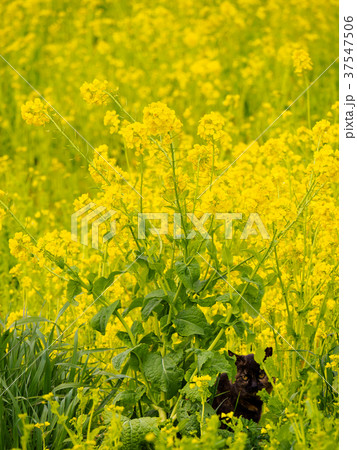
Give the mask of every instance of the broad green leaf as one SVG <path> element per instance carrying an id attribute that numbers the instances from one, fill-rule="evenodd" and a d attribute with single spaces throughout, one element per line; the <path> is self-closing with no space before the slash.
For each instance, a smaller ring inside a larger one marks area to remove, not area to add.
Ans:
<path id="1" fill-rule="evenodd" d="M 232 307 L 232 310 L 233 314 L 238 314 L 240 311 L 240 306 L 239 301 L 241 297 L 238 293 L 234 292 L 230 293 L 232 294 L 226 293 L 217 297 L 216 300 L 217 302 L 226 303 L 230 303 Z"/>
<path id="2" fill-rule="evenodd" d="M 136 320 L 135 320 L 132 325 L 131 328 L 132 334 L 135 336 L 139 335 L 137 334 L 142 334 L 144 333 L 144 329 L 142 323 Z"/>
<path id="3" fill-rule="evenodd" d="M 175 264 L 175 269 L 178 276 L 184 285 L 188 289 L 194 289 L 194 283 L 199 279 L 200 275 L 200 267 L 198 261 L 194 258 L 188 265 L 182 260 L 178 260 Z"/>
<path id="4" fill-rule="evenodd" d="M 217 297 L 216 300 L 217 302 L 228 303 L 231 301 L 231 298 L 229 293 L 225 293 Z M 237 293 L 232 293 L 232 298 L 236 300 L 240 297 L 239 296 Z"/>
<path id="5" fill-rule="evenodd" d="M 161 342 L 154 332 L 150 332 L 144 336 L 140 339 L 140 343 L 145 344 L 149 344 L 149 345 L 153 344 L 157 344 Z"/>
<path id="6" fill-rule="evenodd" d="M 212 297 L 201 298 L 193 299 L 191 300 L 193 301 L 199 305 L 203 307 L 209 307 L 213 306 L 216 302 L 217 301 L 217 297 L 216 296 L 212 296 Z"/>
<path id="7" fill-rule="evenodd" d="M 144 322 L 148 319 L 151 314 L 155 309 L 163 300 L 163 298 L 151 298 L 147 301 L 148 300 L 144 300 L 144 305 L 141 311 L 141 315 Z"/>
<path id="8" fill-rule="evenodd" d="M 143 386 L 139 386 L 135 391 L 129 389 L 119 392 L 116 396 L 113 401 L 114 404 L 118 403 L 121 406 L 123 406 L 127 408 L 130 407 L 134 407 L 135 405 L 141 398 L 145 392 L 145 387 Z"/>
<path id="9" fill-rule="evenodd" d="M 128 333 L 124 331 L 118 331 L 116 334 L 116 335 L 125 345 L 126 346 L 130 347 L 132 345 L 130 337 Z"/>
<path id="10" fill-rule="evenodd" d="M 265 350 L 261 347 L 257 347 L 254 353 L 254 360 L 259 364 L 261 364 L 263 361 L 265 357 Z"/>
<path id="11" fill-rule="evenodd" d="M 176 327 L 177 331 L 180 336 L 203 335 L 205 334 L 205 330 L 208 326 L 205 316 L 201 310 L 196 307 L 190 307 L 190 308 L 180 311 L 177 315 L 173 321 Z"/>
<path id="12" fill-rule="evenodd" d="M 142 346 L 142 344 L 140 344 L 132 348 L 130 348 L 116 355 L 112 360 L 112 364 L 115 369 L 115 370 L 120 371 L 121 367 L 122 366 L 124 362 L 130 354 L 130 353 L 134 351 Z"/>
<path id="13" fill-rule="evenodd" d="M 98 331 L 103 335 L 105 335 L 106 327 L 110 317 L 116 310 L 120 304 L 120 300 L 118 300 L 106 307 L 102 307 L 96 315 L 92 318 L 90 322 L 90 326 L 97 331 Z"/>
<path id="14" fill-rule="evenodd" d="M 208 281 L 209 280 L 196 280 L 193 284 L 193 290 L 197 293 L 201 291 L 204 287 Z"/>
<path id="15" fill-rule="evenodd" d="M 199 374 L 206 374 L 211 376 L 214 382 L 219 373 L 228 373 L 228 375 L 232 380 L 235 376 L 236 372 L 236 368 L 235 361 L 231 358 L 225 355 L 218 352 L 205 350 L 196 349 L 195 352 L 197 355 L 197 363 L 199 370 Z"/>
<path id="16" fill-rule="evenodd" d="M 167 394 L 167 398 L 170 399 L 175 395 L 176 395 L 181 385 L 184 373 L 182 369 L 178 368 L 174 360 L 168 355 L 163 357 L 159 354 L 155 353 L 149 353 L 143 362 L 143 367 L 144 373 L 148 381 L 150 382 L 160 390 Z"/>
<path id="17" fill-rule="evenodd" d="M 164 290 L 160 289 L 159 289 L 151 292 L 145 296 L 145 299 L 158 298 L 162 298 L 162 299 L 166 297 Z"/>
<path id="18" fill-rule="evenodd" d="M 122 447 L 119 447 L 123 450 L 139 450 L 147 447 L 146 436 L 150 433 L 154 433 L 155 436 L 158 436 L 159 432 L 158 425 L 159 419 L 152 417 L 143 417 L 130 420 L 123 420 L 123 426 L 121 436 Z"/>
<path id="19" fill-rule="evenodd" d="M 235 331 L 238 337 L 242 338 L 246 329 L 246 324 L 244 320 L 240 319 L 233 325 L 234 332 Z"/>
<path id="20" fill-rule="evenodd" d="M 74 280 L 69 280 L 67 284 L 67 298 L 70 302 L 74 302 L 73 301 L 77 295 L 78 295 L 83 291 L 79 282 Z"/>
<path id="21" fill-rule="evenodd" d="M 113 271 L 107 278 L 103 277 L 101 277 L 94 282 L 92 291 L 94 299 L 97 299 L 101 297 L 109 287 L 113 284 L 115 276 L 121 273 L 122 272 L 117 271 Z"/>
<path id="22" fill-rule="evenodd" d="M 128 307 L 123 311 L 122 316 L 125 317 L 130 311 L 134 309 L 142 306 L 143 300 L 142 298 L 135 298 Z"/>

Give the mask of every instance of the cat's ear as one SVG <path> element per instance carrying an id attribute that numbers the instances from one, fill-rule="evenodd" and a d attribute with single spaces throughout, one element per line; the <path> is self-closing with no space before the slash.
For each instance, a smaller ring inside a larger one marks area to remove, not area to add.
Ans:
<path id="1" fill-rule="evenodd" d="M 237 358 L 236 359 L 236 365 L 241 364 L 245 362 L 245 356 L 239 355 L 238 355 L 234 353 L 229 350 L 228 351 L 229 356 Z"/>
<path id="2" fill-rule="evenodd" d="M 272 347 L 267 347 L 265 350 L 265 356 L 263 361 L 265 361 L 265 359 L 272 356 L 273 352 L 273 351 Z"/>

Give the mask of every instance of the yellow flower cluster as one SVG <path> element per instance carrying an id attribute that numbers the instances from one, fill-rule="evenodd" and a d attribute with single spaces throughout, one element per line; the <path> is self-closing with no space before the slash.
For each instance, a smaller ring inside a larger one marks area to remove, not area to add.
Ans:
<path id="1" fill-rule="evenodd" d="M 209 383 L 210 380 L 211 382 L 211 377 L 208 375 L 203 375 L 201 376 L 194 376 L 190 384 L 190 388 L 192 389 L 196 387 L 201 388 L 207 387 Z"/>
<path id="2" fill-rule="evenodd" d="M 165 104 L 161 102 L 154 102 L 145 107 L 143 111 L 143 124 L 147 127 L 148 133 L 153 136 L 161 135 L 166 133 L 173 132 L 177 133 L 181 130 L 182 124 L 176 116 L 174 111 Z"/>
<path id="3" fill-rule="evenodd" d="M 298 49 L 294 51 L 292 56 L 295 72 L 298 76 L 302 76 L 305 72 L 310 71 L 312 70 L 313 66 L 312 61 L 309 55 L 305 50 L 301 49 Z"/>
<path id="4" fill-rule="evenodd" d="M 21 106 L 21 111 L 22 117 L 26 123 L 30 125 L 41 126 L 50 121 L 47 109 L 48 109 L 47 104 L 44 104 L 38 97 L 33 100 L 28 100 L 25 104 Z"/>
<path id="5" fill-rule="evenodd" d="M 329 358 L 331 362 L 326 363 L 325 368 L 330 368 L 334 370 L 338 369 L 339 363 L 339 355 L 333 355 L 335 354 L 331 355 L 330 354 Z"/>
<path id="6" fill-rule="evenodd" d="M 223 129 L 225 122 L 224 118 L 220 113 L 216 112 L 211 112 L 211 113 L 204 115 L 199 122 L 198 130 L 197 134 L 203 139 L 207 141 L 214 141 L 218 140 L 222 138 L 224 134 Z"/>
<path id="7" fill-rule="evenodd" d="M 29 256 L 34 249 L 33 244 L 29 235 L 22 232 L 16 232 L 14 237 L 9 240 L 9 245 L 11 254 L 19 260 L 24 261 L 28 260 Z"/>
<path id="8" fill-rule="evenodd" d="M 84 100 L 89 104 L 95 104 L 97 105 L 106 104 L 108 100 L 108 96 L 107 92 L 108 86 L 108 80 L 101 81 L 95 78 L 92 83 L 85 82 L 81 87 L 80 91 Z"/>
<path id="9" fill-rule="evenodd" d="M 115 110 L 110 110 L 112 111 L 107 111 L 104 117 L 104 125 L 110 127 L 110 132 L 111 134 L 118 133 L 119 129 L 120 120 L 118 115 Z"/>
<path id="10" fill-rule="evenodd" d="M 148 146 L 149 146 L 148 129 L 146 125 L 142 123 L 138 122 L 133 122 L 135 123 L 130 123 L 121 129 L 119 133 L 123 136 L 126 146 L 130 149 L 135 149 L 141 155 Z"/>

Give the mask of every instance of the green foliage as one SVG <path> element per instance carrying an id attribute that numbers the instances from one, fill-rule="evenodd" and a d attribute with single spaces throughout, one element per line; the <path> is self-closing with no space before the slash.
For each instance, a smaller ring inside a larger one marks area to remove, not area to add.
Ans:
<path id="1" fill-rule="evenodd" d="M 177 367 L 175 360 L 169 355 L 165 355 L 163 358 L 160 354 L 154 353 L 147 353 L 147 354 L 142 363 L 144 374 L 148 381 L 152 384 L 153 388 L 163 392 L 167 394 L 167 398 L 168 400 L 175 396 L 182 384 L 182 380 L 184 373 L 183 369 Z"/>
<path id="2" fill-rule="evenodd" d="M 99 311 L 91 320 L 90 324 L 94 330 L 99 331 L 102 335 L 106 335 L 105 334 L 106 327 L 111 316 L 116 310 L 121 302 L 118 300 L 106 307 L 102 307 Z"/>
<path id="3" fill-rule="evenodd" d="M 190 262 L 186 264 L 182 259 L 175 261 L 175 269 L 177 274 L 179 278 L 187 289 L 194 290 L 194 285 L 196 281 L 200 278 L 200 267 L 196 258 L 192 258 Z"/>
<path id="4" fill-rule="evenodd" d="M 201 310 L 196 307 L 190 307 L 179 312 L 173 321 L 176 327 L 177 331 L 180 336 L 187 337 L 195 335 L 200 335 L 204 336 L 208 328 L 208 324 L 204 314 Z"/>
<path id="5" fill-rule="evenodd" d="M 146 441 L 145 438 L 149 433 L 153 433 L 156 437 L 159 433 L 158 424 L 158 419 L 156 418 L 145 417 L 129 420 L 124 420 L 123 425 L 121 441 L 123 446 L 122 447 L 123 450 L 141 450 L 153 448 L 153 446 Z"/>
<path id="6" fill-rule="evenodd" d="M 79 350 L 76 336 L 73 348 L 56 337 L 56 326 L 53 326 L 52 331 L 49 336 L 44 335 L 37 324 L 18 327 L 4 331 L 0 330 L 0 448 L 5 450 L 21 446 L 21 442 L 25 435 L 25 430 L 30 430 L 26 438 L 28 447 L 34 450 L 42 450 L 43 444 L 42 429 L 34 427 L 36 423 L 50 423 L 45 432 L 45 439 L 47 446 L 55 450 L 63 447 L 63 441 L 69 436 L 64 424 L 57 420 L 47 402 L 42 402 L 42 396 L 54 392 L 59 402 L 59 413 L 67 417 L 69 422 L 78 413 L 78 399 L 76 394 L 78 389 L 86 387 L 92 389 L 102 384 L 103 377 L 99 368 L 88 364 L 90 350 L 85 353 Z"/>

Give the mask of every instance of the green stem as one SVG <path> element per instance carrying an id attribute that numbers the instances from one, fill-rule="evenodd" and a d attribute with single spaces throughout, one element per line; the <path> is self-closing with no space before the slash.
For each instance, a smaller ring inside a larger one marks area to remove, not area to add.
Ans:
<path id="1" fill-rule="evenodd" d="M 133 346 L 133 347 L 136 346 L 136 341 L 134 335 L 133 335 L 131 330 L 126 322 L 122 316 L 117 310 L 115 313 L 116 318 L 117 317 L 124 327 L 129 336 L 130 339 Z"/>
<path id="2" fill-rule="evenodd" d="M 179 199 L 178 189 L 177 188 L 176 169 L 175 156 L 175 152 L 173 144 L 171 142 L 170 146 L 171 150 L 172 163 L 173 177 L 175 194 L 177 206 L 181 217 L 181 219 L 183 219 L 182 215 L 182 211 Z M 182 224 L 184 232 L 185 238 L 187 237 L 187 234 L 184 220 L 182 220 Z"/>

